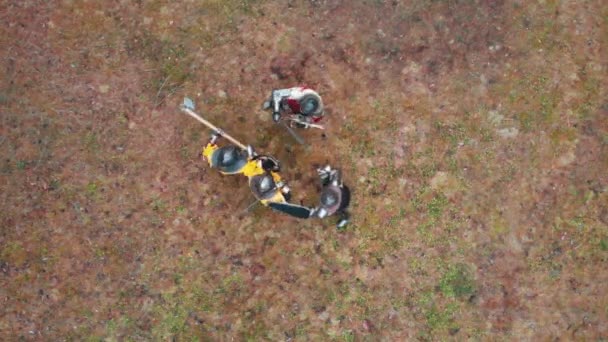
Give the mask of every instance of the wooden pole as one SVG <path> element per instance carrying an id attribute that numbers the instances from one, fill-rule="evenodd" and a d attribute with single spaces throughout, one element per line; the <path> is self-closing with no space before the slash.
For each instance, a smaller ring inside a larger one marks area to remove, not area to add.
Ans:
<path id="1" fill-rule="evenodd" d="M 247 151 L 247 146 L 243 144 L 231 136 L 226 133 L 222 130 L 200 116 L 189 108 L 182 106 L 181 109 L 183 112 L 191 116 L 208 127 L 215 132 L 221 136 L 225 138 L 242 149 Z"/>

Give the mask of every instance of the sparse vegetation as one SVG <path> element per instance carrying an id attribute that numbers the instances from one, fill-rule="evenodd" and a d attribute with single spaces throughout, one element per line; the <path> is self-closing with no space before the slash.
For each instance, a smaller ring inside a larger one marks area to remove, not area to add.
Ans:
<path id="1" fill-rule="evenodd" d="M 106 3 L 93 1 L 11 2 L 1 5 L 0 50 L 0 185 L 0 299 L 0 340 L 146 341 L 151 340 L 327 341 L 420 340 L 605 340 L 608 241 L 607 180 L 608 115 L 605 53 L 608 6 L 600 0 L 579 2 L 421 1 L 277 1 L 209 0 L 189 2 L 155 1 Z M 312 205 L 318 198 L 313 165 L 328 161 L 342 169 L 352 193 L 352 224 L 336 231 L 331 220 L 296 221 L 260 207 L 247 214 L 241 212 L 252 202 L 243 179 L 212 173 L 199 155 L 209 132 L 176 110 L 184 95 L 194 98 L 201 114 L 242 140 L 280 159 L 296 200 Z M 319 90 L 327 106 L 327 131 L 301 130 L 310 146 L 298 146 L 258 108 L 272 88 L 304 84 Z"/>
<path id="2" fill-rule="evenodd" d="M 454 297 L 467 299 L 474 294 L 475 288 L 473 279 L 468 268 L 462 264 L 458 264 L 449 267 L 440 280 L 439 287 L 444 296 Z"/>

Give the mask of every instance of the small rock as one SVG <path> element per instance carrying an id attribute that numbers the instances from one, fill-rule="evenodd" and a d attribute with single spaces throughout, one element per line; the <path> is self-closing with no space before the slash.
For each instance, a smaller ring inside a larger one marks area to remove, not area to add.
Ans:
<path id="1" fill-rule="evenodd" d="M 571 151 L 559 157 L 558 162 L 559 166 L 565 166 L 570 164 L 575 161 L 576 157 L 574 153 L 574 152 Z"/>
<path id="2" fill-rule="evenodd" d="M 491 52 L 495 52 L 500 50 L 501 49 L 501 45 L 500 44 L 497 44 L 489 46 L 489 48 L 488 48 Z"/>
<path id="3" fill-rule="evenodd" d="M 436 190 L 437 189 L 446 184 L 448 180 L 448 175 L 447 173 L 439 170 L 431 180 L 430 182 L 431 188 Z"/>
<path id="4" fill-rule="evenodd" d="M 415 130 L 415 126 L 413 124 L 409 124 L 404 126 L 400 129 L 401 133 L 405 134 L 409 134 L 411 132 Z"/>
<path id="5" fill-rule="evenodd" d="M 223 90 L 219 90 L 218 93 L 218 97 L 222 98 L 226 98 L 227 97 L 227 93 Z"/>
<path id="6" fill-rule="evenodd" d="M 264 111 L 259 111 L 258 114 L 259 119 L 264 122 L 267 122 L 271 120 L 272 116 L 268 112 Z"/>
<path id="7" fill-rule="evenodd" d="M 402 160 L 405 158 L 406 152 L 406 146 L 397 144 L 393 146 L 393 151 L 397 157 L 401 160 Z"/>
<path id="8" fill-rule="evenodd" d="M 515 138 L 518 134 L 519 133 L 518 129 L 514 127 L 509 127 L 511 128 L 505 128 L 497 130 L 498 135 L 503 138 Z"/>
<path id="9" fill-rule="evenodd" d="M 319 314 L 318 318 L 322 321 L 326 321 L 329 317 L 329 313 L 326 311 L 325 311 L 320 314 Z"/>
<path id="10" fill-rule="evenodd" d="M 128 128 L 131 130 L 135 128 L 136 127 L 136 123 L 132 121 L 131 120 L 128 124 Z"/>
<path id="11" fill-rule="evenodd" d="M 398 312 L 394 309 L 390 309 L 388 312 L 388 319 L 391 320 L 397 317 L 398 316 Z"/>
<path id="12" fill-rule="evenodd" d="M 401 72 L 402 75 L 418 75 L 421 69 L 421 65 L 415 62 L 411 61 L 407 64 L 407 66 L 402 69 Z"/>
<path id="13" fill-rule="evenodd" d="M 511 250 L 516 252 L 519 253 L 523 251 L 523 247 L 517 236 L 512 232 L 506 237 L 506 242 L 510 249 Z"/>
<path id="14" fill-rule="evenodd" d="M 374 325 L 373 324 L 370 320 L 366 319 L 365 319 L 362 324 L 364 329 L 366 332 L 370 332 L 374 329 Z"/>
<path id="15" fill-rule="evenodd" d="M 499 113 L 499 112 L 495 110 L 492 110 L 488 112 L 488 121 L 494 125 L 499 125 L 502 121 L 504 117 L 504 116 Z"/>
<path id="16" fill-rule="evenodd" d="M 99 88 L 100 93 L 104 94 L 108 92 L 110 88 L 110 86 L 105 84 L 104 85 L 100 85 Z"/>
<path id="17" fill-rule="evenodd" d="M 603 223 L 608 224 L 608 208 L 604 208 L 599 215 L 599 217 L 598 217 Z"/>

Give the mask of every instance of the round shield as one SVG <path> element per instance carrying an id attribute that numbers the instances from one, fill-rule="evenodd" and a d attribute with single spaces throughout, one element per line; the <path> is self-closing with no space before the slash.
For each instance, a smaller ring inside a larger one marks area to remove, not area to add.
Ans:
<path id="1" fill-rule="evenodd" d="M 274 181 L 271 175 L 267 173 L 257 175 L 250 178 L 249 182 L 250 188 L 252 192 L 257 199 L 262 200 L 268 199 L 273 197 L 278 190 Z"/>
<path id="2" fill-rule="evenodd" d="M 334 214 L 340 207 L 342 199 L 342 193 L 341 189 L 337 186 L 328 186 L 323 188 L 320 198 L 320 207 L 326 211 L 327 216 Z"/>
<path id="3" fill-rule="evenodd" d="M 245 152 L 235 146 L 224 146 L 219 148 L 212 154 L 211 159 L 211 165 L 216 168 L 220 170 L 221 172 L 230 174 L 239 172 L 243 168 L 247 162 L 247 156 Z"/>
<path id="4" fill-rule="evenodd" d="M 322 106 L 320 97 L 313 94 L 308 94 L 299 99 L 300 111 L 303 115 L 308 116 L 315 115 L 313 116 L 318 116 L 322 114 Z"/>

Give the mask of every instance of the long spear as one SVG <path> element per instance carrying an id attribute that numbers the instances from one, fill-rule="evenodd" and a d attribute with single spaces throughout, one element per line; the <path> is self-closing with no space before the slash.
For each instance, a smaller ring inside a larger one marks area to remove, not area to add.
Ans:
<path id="1" fill-rule="evenodd" d="M 203 118 L 201 116 L 194 112 L 194 107 L 195 109 L 194 103 L 191 99 L 186 97 L 181 107 L 180 106 L 181 111 L 189 115 L 205 125 L 215 132 L 217 134 L 225 138 L 242 149 L 247 151 L 247 146 L 243 144 L 219 128 Z"/>

